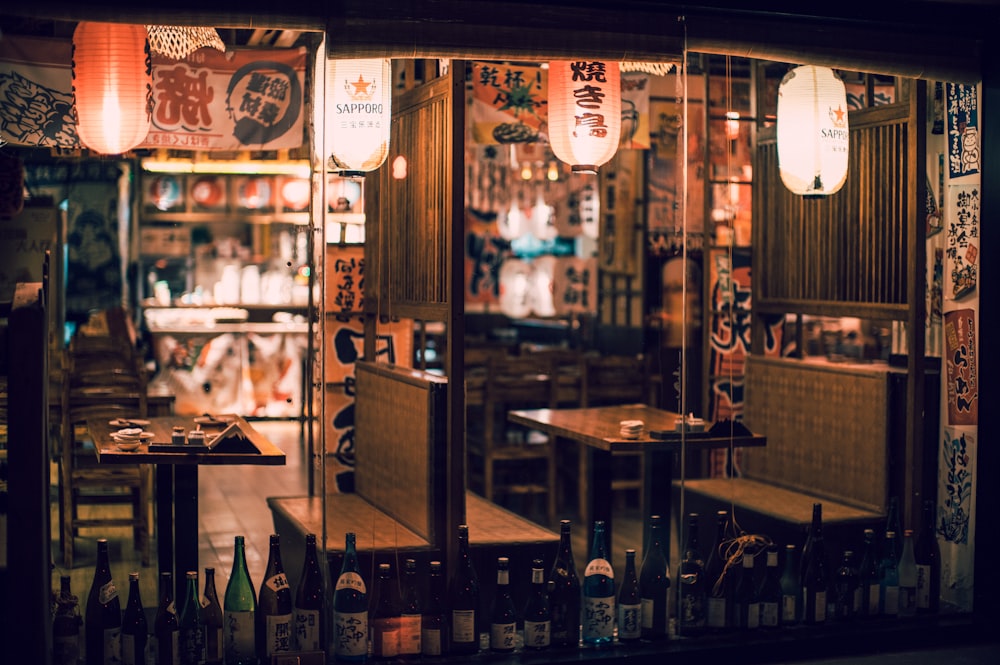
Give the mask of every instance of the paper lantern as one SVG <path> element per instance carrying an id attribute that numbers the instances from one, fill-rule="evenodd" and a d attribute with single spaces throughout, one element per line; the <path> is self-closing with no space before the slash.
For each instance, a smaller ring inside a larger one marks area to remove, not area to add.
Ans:
<path id="1" fill-rule="evenodd" d="M 76 26 L 73 38 L 72 79 L 78 133 L 82 145 L 100 154 L 122 154 L 137 146 L 145 139 L 150 127 L 152 96 L 151 61 L 146 28 L 142 25 L 119 24 L 83 21 Z"/>
<path id="2" fill-rule="evenodd" d="M 574 172 L 596 173 L 597 169 L 613 157 L 618 147 L 621 129 L 621 91 L 619 65 L 617 61 L 554 61 L 549 63 L 549 100 L 549 140 L 553 152 L 558 159 L 569 164 Z"/>
<path id="3" fill-rule="evenodd" d="M 502 262 L 499 273 L 499 306 L 502 313 L 511 318 L 523 318 L 529 316 L 532 310 L 531 286 L 532 272 L 531 265 L 523 260 L 514 258 L 508 258 Z"/>
<path id="4" fill-rule="evenodd" d="M 331 59 L 327 64 L 326 128 L 325 153 L 335 169 L 347 177 L 360 177 L 366 172 L 379 168 L 385 161 L 388 154 L 391 123 L 391 71 L 389 59 Z"/>
<path id="5" fill-rule="evenodd" d="M 779 86 L 777 109 L 777 144 L 779 169 L 782 181 L 789 190 L 800 195 L 814 197 L 830 195 L 839 191 L 847 176 L 849 150 L 848 111 L 845 86 L 838 76 L 829 68 L 806 65 L 794 68 L 786 74 Z"/>

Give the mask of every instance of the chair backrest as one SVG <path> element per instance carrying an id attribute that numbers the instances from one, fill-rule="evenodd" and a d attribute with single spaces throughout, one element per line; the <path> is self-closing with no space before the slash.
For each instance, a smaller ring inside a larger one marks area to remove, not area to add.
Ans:
<path id="1" fill-rule="evenodd" d="M 643 355 L 585 355 L 581 364 L 581 407 L 631 403 L 650 403 L 649 377 L 647 363 Z"/>
<path id="2" fill-rule="evenodd" d="M 486 384 L 491 359 L 506 356 L 506 351 L 498 347 L 466 347 L 464 351 L 465 405 L 484 405 Z"/>
<path id="3" fill-rule="evenodd" d="M 489 360 L 486 385 L 486 404 L 502 403 L 541 407 L 548 406 L 551 393 L 551 360 L 542 354 L 526 354 L 526 355 L 494 357 Z"/>

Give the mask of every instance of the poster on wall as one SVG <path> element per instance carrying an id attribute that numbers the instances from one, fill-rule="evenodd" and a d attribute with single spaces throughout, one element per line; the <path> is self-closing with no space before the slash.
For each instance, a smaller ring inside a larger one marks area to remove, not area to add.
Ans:
<path id="1" fill-rule="evenodd" d="M 180 61 L 153 55 L 153 109 L 151 130 L 141 147 L 195 150 L 273 150 L 300 147 L 304 141 L 306 49 L 229 49 L 225 54 L 209 47 L 199 49 Z M 15 145 L 77 149 L 82 148 L 76 129 L 72 87 L 72 41 L 68 40 L 4 35 L 0 43 L 0 139 Z"/>
<path id="2" fill-rule="evenodd" d="M 979 173 L 981 159 L 978 120 L 977 86 L 947 83 L 947 130 L 949 172 L 951 179 Z"/>
<path id="3" fill-rule="evenodd" d="M 975 486 L 977 475 L 976 463 L 978 442 L 975 433 L 945 427 L 942 434 L 939 461 L 941 480 L 938 487 L 936 524 L 935 529 L 941 545 L 941 584 L 942 598 L 961 607 L 972 608 L 975 542 Z"/>
<path id="4" fill-rule="evenodd" d="M 946 347 L 947 425 L 978 425 L 978 375 L 977 340 L 975 326 L 975 309 L 962 309 L 945 313 L 944 334 Z"/>
<path id="5" fill-rule="evenodd" d="M 642 150 L 650 148 L 649 108 L 650 92 L 652 85 L 650 76 L 644 73 L 628 72 L 622 72 L 621 77 L 622 97 L 621 101 L 622 109 L 620 149 L 629 149 Z"/>
<path id="6" fill-rule="evenodd" d="M 947 218 L 947 229 L 945 251 L 947 284 L 945 290 L 945 295 L 949 300 L 958 301 L 965 299 L 975 293 L 978 279 L 979 234 L 981 209 L 980 188 L 976 185 L 950 185 L 949 190 L 949 208 Z"/>
<path id="7" fill-rule="evenodd" d="M 16 282 L 41 282 L 43 278 L 43 269 L 46 251 L 55 253 L 57 239 L 58 211 L 54 206 L 29 206 L 22 209 L 20 214 L 9 217 L 0 217 L 0 303 L 9 303 L 13 301 Z"/>
<path id="8" fill-rule="evenodd" d="M 510 241 L 501 238 L 496 229 L 496 224 L 483 219 L 473 211 L 467 210 L 466 218 L 464 272 L 465 293 L 464 300 L 467 309 L 480 310 L 498 306 L 500 299 L 500 271 L 505 257 L 510 254 Z"/>
<path id="9" fill-rule="evenodd" d="M 470 84 L 472 89 L 470 115 L 472 141 L 479 144 L 506 144 L 538 141 L 543 127 L 547 122 L 548 70 L 540 66 L 491 62 L 473 62 L 471 66 L 471 79 Z"/>
<path id="10" fill-rule="evenodd" d="M 364 308 L 364 285 L 365 271 L 364 246 L 327 244 L 325 288 L 325 313 L 330 314 L 342 314 L 361 313 Z"/>

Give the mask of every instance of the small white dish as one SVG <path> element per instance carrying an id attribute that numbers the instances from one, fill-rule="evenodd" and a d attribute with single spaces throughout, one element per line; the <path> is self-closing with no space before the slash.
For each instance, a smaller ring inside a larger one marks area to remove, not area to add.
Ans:
<path id="1" fill-rule="evenodd" d="M 142 441 L 152 439 L 155 435 L 151 432 L 146 432 L 142 431 L 135 435 L 120 435 L 116 433 L 112 433 L 111 437 L 119 444 L 124 443 L 131 443 L 133 442 L 138 443 Z"/>
<path id="2" fill-rule="evenodd" d="M 129 452 L 137 450 L 141 444 L 141 441 L 135 440 L 137 441 L 120 441 L 116 442 L 117 449 L 127 452 Z"/>

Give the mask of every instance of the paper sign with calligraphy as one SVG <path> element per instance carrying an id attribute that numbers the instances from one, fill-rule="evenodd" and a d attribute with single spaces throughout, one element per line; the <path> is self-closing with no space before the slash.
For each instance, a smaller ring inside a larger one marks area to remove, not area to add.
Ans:
<path id="1" fill-rule="evenodd" d="M 473 62 L 471 76 L 472 98 L 471 108 L 472 140 L 480 144 L 501 144 L 539 141 L 539 133 L 547 118 L 547 70 L 537 66 L 517 65 L 487 62 Z"/>
<path id="2" fill-rule="evenodd" d="M 597 258 L 558 257 L 553 278 L 553 303 L 556 314 L 562 316 L 570 314 L 592 314 L 597 312 Z"/>
<path id="3" fill-rule="evenodd" d="M 978 108 L 977 87 L 973 85 L 966 85 L 947 83 L 948 153 L 949 173 L 952 178 L 979 173 L 981 160 L 978 121 Z"/>
<path id="4" fill-rule="evenodd" d="M 947 231 L 945 237 L 945 273 L 947 281 L 945 295 L 948 300 L 962 300 L 976 291 L 978 277 L 978 256 L 980 244 L 979 234 L 981 210 L 980 187 L 972 185 L 951 185 L 949 189 L 949 209 L 946 217 Z"/>
<path id="5" fill-rule="evenodd" d="M 0 42 L 0 140 L 15 145 L 72 149 L 80 147 L 73 107 L 71 64 L 71 41 L 28 37 L 17 37 L 4 34 Z"/>
<path id="6" fill-rule="evenodd" d="M 978 377 L 977 342 L 975 322 L 975 311 L 971 309 L 963 309 L 945 313 L 946 366 L 948 425 L 978 425 Z"/>
<path id="7" fill-rule="evenodd" d="M 153 84 L 154 104 L 151 129 L 142 147 L 196 150 L 270 150 L 294 148 L 304 144 L 304 91 L 306 52 L 304 48 L 266 51 L 230 49 L 225 53 L 209 48 L 203 48 L 178 61 L 155 56 L 153 63 Z"/>
<path id="8" fill-rule="evenodd" d="M 326 275 L 325 311 L 329 314 L 362 313 L 364 305 L 364 250 L 362 246 L 343 246 L 327 244 Z"/>

